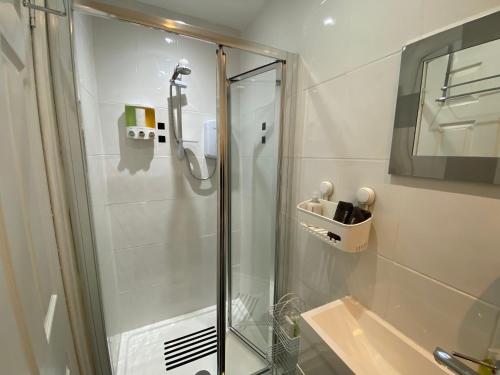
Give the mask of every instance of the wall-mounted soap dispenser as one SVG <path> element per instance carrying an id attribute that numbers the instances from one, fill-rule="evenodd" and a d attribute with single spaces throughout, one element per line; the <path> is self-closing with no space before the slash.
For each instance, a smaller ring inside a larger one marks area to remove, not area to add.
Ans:
<path id="1" fill-rule="evenodd" d="M 136 105 L 126 105 L 125 108 L 126 126 L 127 138 L 146 140 L 151 140 L 155 138 L 156 133 L 155 122 L 156 124 L 155 116 L 155 112 L 154 108 Z"/>

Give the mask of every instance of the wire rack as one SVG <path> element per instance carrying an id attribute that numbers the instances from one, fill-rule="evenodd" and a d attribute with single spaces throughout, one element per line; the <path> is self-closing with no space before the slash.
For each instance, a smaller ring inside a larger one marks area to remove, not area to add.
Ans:
<path id="1" fill-rule="evenodd" d="M 270 365 L 272 370 L 272 374 L 276 375 L 280 374 L 287 375 L 295 374 L 296 366 L 298 359 L 299 352 L 291 353 L 286 350 L 282 344 L 278 342 L 269 348 L 267 354 Z"/>
<path id="2" fill-rule="evenodd" d="M 294 374 L 297 362 L 300 346 L 300 333 L 297 321 L 301 314 L 306 310 L 306 306 L 303 300 L 295 294 L 290 293 L 285 295 L 274 305 L 269 308 L 269 316 L 268 314 L 269 323 L 273 328 L 274 339 L 273 344 L 268 350 L 267 355 L 273 370 L 273 374 Z"/>

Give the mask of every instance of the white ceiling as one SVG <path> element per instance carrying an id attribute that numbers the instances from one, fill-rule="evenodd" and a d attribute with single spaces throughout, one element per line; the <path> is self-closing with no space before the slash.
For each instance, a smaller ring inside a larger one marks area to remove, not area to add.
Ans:
<path id="1" fill-rule="evenodd" d="M 246 28 L 257 15 L 263 6 L 268 0 L 138 0 L 143 3 L 163 8 L 172 12 L 204 20 L 211 23 L 242 31 Z"/>

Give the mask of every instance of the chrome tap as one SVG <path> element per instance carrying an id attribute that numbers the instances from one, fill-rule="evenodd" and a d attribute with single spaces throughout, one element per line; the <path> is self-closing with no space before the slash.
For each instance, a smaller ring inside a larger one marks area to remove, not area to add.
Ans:
<path id="1" fill-rule="evenodd" d="M 488 363 L 458 352 L 453 352 L 450 354 L 441 348 L 437 346 L 433 353 L 435 360 L 440 364 L 445 366 L 454 372 L 459 375 L 479 375 L 479 373 L 464 364 L 464 363 L 454 357 L 458 357 L 464 359 L 491 369 L 494 374 L 498 368 L 498 361 L 496 366 Z"/>

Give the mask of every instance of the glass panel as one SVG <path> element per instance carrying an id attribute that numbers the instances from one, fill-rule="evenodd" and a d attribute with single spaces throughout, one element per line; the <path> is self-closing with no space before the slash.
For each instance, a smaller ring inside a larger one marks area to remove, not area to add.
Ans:
<path id="1" fill-rule="evenodd" d="M 272 342 L 272 335 L 267 312 L 274 299 L 275 245 L 279 136 L 279 113 L 280 93 L 278 64 L 269 70 L 251 75 L 241 80 L 233 81 L 230 86 L 231 136 L 230 142 L 231 164 L 230 178 L 231 184 L 231 224 L 229 292 L 231 300 L 229 314 L 229 324 L 232 334 L 247 342 L 258 351 L 264 354 Z M 231 349 L 228 345 L 228 361 L 232 361 L 230 354 Z"/>
<path id="2" fill-rule="evenodd" d="M 76 62 L 87 158 L 102 300 L 111 362 L 114 374 L 140 375 L 147 374 L 193 375 L 206 369 L 212 375 L 216 373 L 215 330 L 217 200 L 215 176 L 202 182 L 193 176 L 207 178 L 212 174 L 216 163 L 213 155 L 216 142 L 213 126 L 216 113 L 215 93 L 216 65 L 214 45 L 125 22 L 77 14 L 75 18 Z M 168 107 L 172 77 L 177 70 L 177 86 L 172 90 L 173 100 L 181 109 L 175 113 L 176 124 L 170 121 Z M 180 151 L 174 136 L 175 132 L 182 141 L 184 152 Z"/>

